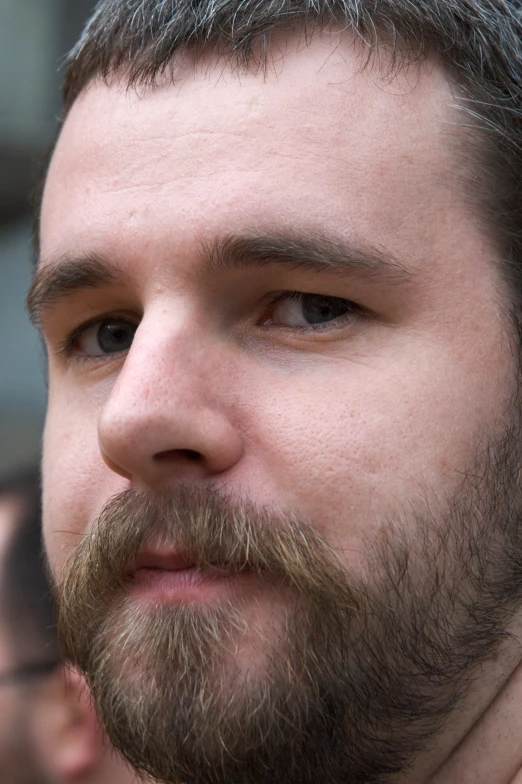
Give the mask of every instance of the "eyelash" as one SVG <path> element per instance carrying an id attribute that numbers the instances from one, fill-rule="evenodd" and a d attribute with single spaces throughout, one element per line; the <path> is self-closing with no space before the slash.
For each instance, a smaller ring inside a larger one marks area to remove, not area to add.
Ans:
<path id="1" fill-rule="evenodd" d="M 312 292 L 303 292 L 291 290 L 279 292 L 266 302 L 267 307 L 273 308 L 280 302 L 287 299 L 299 302 L 303 300 L 303 297 L 308 295 L 333 301 L 341 302 L 348 307 L 346 312 L 331 321 L 320 324 L 311 324 L 304 326 L 292 326 L 276 325 L 283 329 L 297 332 L 324 331 L 339 328 L 339 322 L 344 323 L 355 316 L 363 317 L 369 313 L 363 307 L 352 301 L 342 297 L 327 295 L 316 294 Z"/>
<path id="2" fill-rule="evenodd" d="M 74 355 L 75 361 L 92 361 L 98 359 L 105 359 L 104 354 L 97 358 L 74 351 L 74 345 L 76 341 L 85 331 L 91 327 L 115 320 L 126 322 L 130 324 L 134 323 L 126 316 L 116 313 L 108 313 L 90 319 L 78 326 L 59 343 L 56 354 L 70 358 Z M 347 306 L 346 312 L 329 322 L 299 326 L 295 325 L 290 326 L 280 325 L 274 325 L 284 330 L 298 333 L 303 332 L 314 332 L 332 330 L 339 327 L 339 323 L 344 323 L 355 316 L 363 316 L 367 313 L 362 307 L 351 301 L 344 298 L 326 295 L 315 295 L 327 299 L 339 301 Z M 299 303 L 308 292 L 285 290 L 271 296 L 265 303 L 265 308 L 272 308 L 284 300 L 292 300 Z M 119 356 L 116 352 L 113 356 Z"/>
<path id="3" fill-rule="evenodd" d="M 93 357 L 83 355 L 74 351 L 74 343 L 85 331 L 91 327 L 115 320 L 126 322 L 130 324 L 134 323 L 126 316 L 116 313 L 108 313 L 101 316 L 94 317 L 88 320 L 77 327 L 60 342 L 56 351 L 56 355 L 64 355 L 69 358 L 74 354 L 76 360 L 80 361 L 87 360 L 92 361 Z"/>

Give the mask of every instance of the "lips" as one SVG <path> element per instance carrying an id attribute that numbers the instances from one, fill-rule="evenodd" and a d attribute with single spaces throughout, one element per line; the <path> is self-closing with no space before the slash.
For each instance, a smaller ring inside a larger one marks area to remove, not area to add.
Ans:
<path id="1" fill-rule="evenodd" d="M 198 568 L 198 554 L 183 553 L 175 550 L 160 550 L 145 548 L 139 551 L 136 557 L 126 570 L 127 576 L 133 579 L 139 572 L 152 571 L 170 573 L 182 572 Z M 240 572 L 251 572 L 246 564 L 239 569 L 232 564 L 215 561 L 217 562 L 208 565 L 202 571 L 208 574 L 225 577 Z"/>
<path id="2" fill-rule="evenodd" d="M 126 570 L 130 591 L 134 597 L 146 600 L 150 599 L 155 602 L 177 603 L 181 601 L 203 601 L 225 596 L 231 598 L 239 588 L 243 591 L 256 583 L 256 575 L 247 566 L 239 568 L 230 563 L 222 562 L 210 563 L 202 568 L 198 563 L 198 553 L 185 553 L 172 549 L 159 549 L 144 547 L 138 553 Z"/>

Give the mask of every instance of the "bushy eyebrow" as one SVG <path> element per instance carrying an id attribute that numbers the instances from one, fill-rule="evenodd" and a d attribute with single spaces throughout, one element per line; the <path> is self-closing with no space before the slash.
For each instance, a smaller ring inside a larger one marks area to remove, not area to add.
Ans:
<path id="1" fill-rule="evenodd" d="M 129 282 L 117 265 L 100 255 L 91 253 L 83 256 L 68 256 L 64 255 L 50 262 L 39 262 L 26 298 L 26 309 L 33 324 L 39 328 L 43 312 L 51 308 L 67 297 L 82 290 L 121 286 Z"/>
<path id="2" fill-rule="evenodd" d="M 199 251 L 200 263 L 198 269 L 201 276 L 237 269 L 260 268 L 273 264 L 287 266 L 304 271 L 336 273 L 340 275 L 349 273 L 363 279 L 377 278 L 381 281 L 392 284 L 409 282 L 413 276 L 412 271 L 390 253 L 367 243 L 349 242 L 314 232 L 232 234 L 200 245 Z M 35 273 L 27 298 L 27 309 L 32 322 L 39 328 L 43 312 L 53 307 L 64 298 L 82 290 L 129 285 L 129 281 L 118 266 L 111 261 L 96 253 L 76 257 L 63 256 L 53 261 L 40 262 Z"/>
<path id="3" fill-rule="evenodd" d="M 365 242 L 341 239 L 317 232 L 292 232 L 278 234 L 266 233 L 231 235 L 208 244 L 202 244 L 201 255 L 205 263 L 205 272 L 266 266 L 276 264 L 295 267 L 304 271 L 350 273 L 366 278 L 376 277 L 385 278 L 387 282 L 405 283 L 412 279 L 414 273 L 390 252 Z"/>

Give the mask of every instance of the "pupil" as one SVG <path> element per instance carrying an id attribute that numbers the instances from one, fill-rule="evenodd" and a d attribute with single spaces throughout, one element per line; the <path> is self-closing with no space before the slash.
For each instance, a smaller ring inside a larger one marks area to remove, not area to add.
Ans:
<path id="1" fill-rule="evenodd" d="M 304 316 L 309 323 L 314 324 L 327 322 L 333 320 L 346 313 L 348 308 L 347 303 L 343 300 L 330 297 L 318 297 L 315 295 L 303 295 L 303 299 L 302 303 Z"/>
<path id="2" fill-rule="evenodd" d="M 136 326 L 123 322 L 116 322 L 114 323 L 108 323 L 101 325 L 98 334 L 98 341 L 101 349 L 107 353 L 113 353 L 126 350 L 130 347 L 136 330 Z"/>

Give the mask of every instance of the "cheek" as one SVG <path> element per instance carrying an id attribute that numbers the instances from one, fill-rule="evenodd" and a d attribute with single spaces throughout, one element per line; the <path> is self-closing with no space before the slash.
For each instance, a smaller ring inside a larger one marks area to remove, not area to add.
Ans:
<path id="1" fill-rule="evenodd" d="M 58 577 L 63 564 L 77 545 L 80 535 L 86 531 L 99 512 L 106 499 L 118 490 L 115 485 L 119 478 L 111 474 L 100 457 L 97 432 L 98 413 L 93 405 L 79 396 L 75 401 L 65 400 L 63 396 L 55 396 L 51 389 L 44 435 L 43 452 L 43 525 L 45 546 L 53 575 Z"/>
<path id="2" fill-rule="evenodd" d="M 427 488 L 443 499 L 456 488 L 472 459 L 485 426 L 498 427 L 499 396 L 507 392 L 505 379 L 496 381 L 491 373 L 485 385 L 483 366 L 481 384 L 472 383 L 473 401 L 469 401 L 472 368 L 458 367 L 447 352 L 425 348 L 422 352 L 411 351 L 393 361 L 338 362 L 336 369 L 330 365 L 307 370 L 301 380 L 296 372 L 290 384 L 288 377 L 270 384 L 270 393 L 263 396 L 252 419 L 260 424 L 254 450 L 258 449 L 270 478 L 269 486 L 275 495 L 322 527 L 328 539 L 362 546 L 364 539 L 373 538 L 381 527 L 405 512 L 411 520 L 411 510 Z"/>

